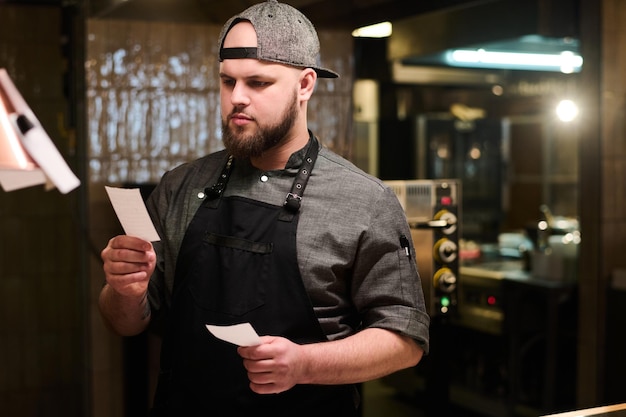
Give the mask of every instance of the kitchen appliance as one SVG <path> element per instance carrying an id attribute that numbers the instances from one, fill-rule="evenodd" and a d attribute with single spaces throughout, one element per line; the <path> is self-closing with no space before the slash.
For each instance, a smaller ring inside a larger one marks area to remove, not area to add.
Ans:
<path id="1" fill-rule="evenodd" d="M 509 259 L 492 261 L 473 265 L 462 265 L 459 270 L 459 312 L 457 324 L 463 327 L 487 333 L 498 335 L 503 334 L 504 308 L 503 283 L 505 279 L 526 279 L 529 275 L 524 269 L 523 260 L 517 260 Z"/>
<path id="2" fill-rule="evenodd" d="M 460 217 L 461 185 L 458 179 L 439 179 L 437 180 L 398 180 L 385 182 L 396 194 L 406 214 L 411 230 L 411 235 L 415 249 L 417 266 L 420 275 L 427 308 L 431 318 L 436 316 L 447 317 L 455 314 L 457 307 L 457 280 L 459 268 L 458 250 L 460 231 Z"/>
<path id="3" fill-rule="evenodd" d="M 405 369 L 384 377 L 382 382 L 408 397 L 424 397 L 419 404 L 430 413 L 444 413 L 432 415 L 446 415 L 446 410 L 440 407 L 447 405 L 448 393 L 448 372 L 449 350 L 452 346 L 448 341 L 448 325 L 457 314 L 457 294 L 459 266 L 459 245 L 461 210 L 461 182 L 457 179 L 439 179 L 435 180 L 403 180 L 385 181 L 397 195 L 407 217 L 416 254 L 416 261 L 425 298 L 426 307 L 431 319 L 430 330 L 430 354 L 421 360 L 419 366 Z"/>

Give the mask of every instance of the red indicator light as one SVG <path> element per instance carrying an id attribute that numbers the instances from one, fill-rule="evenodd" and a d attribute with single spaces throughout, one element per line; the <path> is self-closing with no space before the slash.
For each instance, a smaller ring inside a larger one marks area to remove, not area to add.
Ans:
<path id="1" fill-rule="evenodd" d="M 441 205 L 444 206 L 450 206 L 452 203 L 452 198 L 449 196 L 445 196 L 441 197 Z"/>
<path id="2" fill-rule="evenodd" d="M 497 301 L 495 296 L 489 296 L 488 295 L 487 300 L 488 305 L 492 306 L 496 304 L 496 300 Z"/>

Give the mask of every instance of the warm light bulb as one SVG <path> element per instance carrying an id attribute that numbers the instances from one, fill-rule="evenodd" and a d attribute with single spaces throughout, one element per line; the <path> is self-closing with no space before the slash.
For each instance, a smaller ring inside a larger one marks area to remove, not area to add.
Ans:
<path id="1" fill-rule="evenodd" d="M 564 122 L 570 122 L 576 118 L 579 111 L 576 103 L 571 100 L 563 100 L 558 103 L 556 108 L 556 112 L 559 119 Z"/>

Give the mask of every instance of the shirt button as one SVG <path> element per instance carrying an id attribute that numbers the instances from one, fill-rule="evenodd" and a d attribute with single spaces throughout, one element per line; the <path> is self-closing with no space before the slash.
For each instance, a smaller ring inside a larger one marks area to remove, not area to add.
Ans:
<path id="1" fill-rule="evenodd" d="M 263 174 L 262 176 L 261 174 L 260 181 L 265 183 L 266 182 L 268 181 L 269 177 L 267 175 Z"/>
<path id="2" fill-rule="evenodd" d="M 201 191 L 197 194 L 198 199 L 204 199 L 205 197 L 205 193 Z"/>

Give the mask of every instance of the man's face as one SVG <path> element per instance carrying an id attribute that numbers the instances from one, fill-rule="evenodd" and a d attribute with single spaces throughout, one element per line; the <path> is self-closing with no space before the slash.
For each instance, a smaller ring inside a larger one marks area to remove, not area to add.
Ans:
<path id="1" fill-rule="evenodd" d="M 297 96 L 293 92 L 291 102 L 287 106 L 282 113 L 274 112 L 280 118 L 273 123 L 264 123 L 245 113 L 245 109 L 234 107 L 230 114 L 222 118 L 222 136 L 224 145 L 231 155 L 237 158 L 248 158 L 261 156 L 263 153 L 286 140 L 293 126 L 298 114 L 298 109 Z"/>
<path id="2" fill-rule="evenodd" d="M 226 59 L 220 65 L 220 89 L 223 139 L 226 149 L 234 156 L 238 158 L 258 157 L 263 153 L 286 140 L 299 115 L 299 106 L 297 92 L 300 70 L 283 65 L 251 59 Z M 224 47 L 256 47 L 256 34 L 250 22 L 240 22 L 230 30 L 224 41 Z"/>

